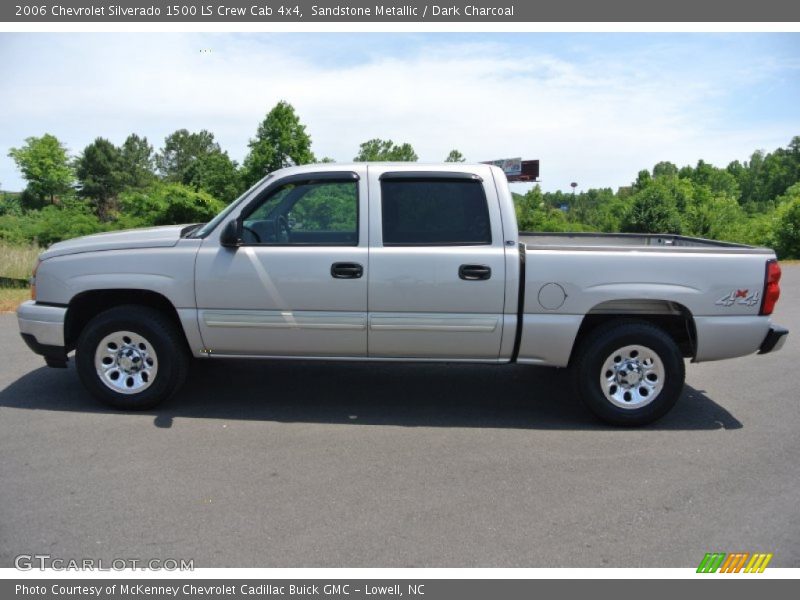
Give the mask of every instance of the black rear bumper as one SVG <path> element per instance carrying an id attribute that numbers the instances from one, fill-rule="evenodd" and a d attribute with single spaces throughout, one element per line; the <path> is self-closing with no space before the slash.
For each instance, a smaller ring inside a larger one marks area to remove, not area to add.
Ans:
<path id="1" fill-rule="evenodd" d="M 760 354 L 764 354 L 779 350 L 781 349 L 786 340 L 789 330 L 783 327 L 772 325 L 761 345 L 758 352 Z"/>

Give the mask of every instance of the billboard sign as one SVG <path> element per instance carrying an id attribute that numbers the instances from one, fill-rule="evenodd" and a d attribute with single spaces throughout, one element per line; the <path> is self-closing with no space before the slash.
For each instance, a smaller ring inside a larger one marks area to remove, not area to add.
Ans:
<path id="1" fill-rule="evenodd" d="M 501 168 L 507 176 L 520 176 L 522 173 L 522 161 L 521 156 L 517 158 L 512 158 L 487 161 L 486 164 L 490 164 Z"/>

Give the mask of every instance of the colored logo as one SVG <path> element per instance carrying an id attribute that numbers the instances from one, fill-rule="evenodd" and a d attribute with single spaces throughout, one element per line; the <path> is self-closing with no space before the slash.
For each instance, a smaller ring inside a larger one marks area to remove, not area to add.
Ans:
<path id="1" fill-rule="evenodd" d="M 773 553 L 732 553 L 728 554 L 724 553 L 706 553 L 703 559 L 697 569 L 696 573 L 737 573 L 741 572 L 748 573 L 763 573 L 773 556 Z"/>

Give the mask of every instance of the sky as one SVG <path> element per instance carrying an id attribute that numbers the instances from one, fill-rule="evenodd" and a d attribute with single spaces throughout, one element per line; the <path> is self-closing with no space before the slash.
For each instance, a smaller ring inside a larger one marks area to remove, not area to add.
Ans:
<path id="1" fill-rule="evenodd" d="M 120 145 L 131 132 L 146 136 L 157 149 L 174 129 L 211 130 L 224 150 L 240 163 L 260 121 L 280 99 L 292 103 L 311 136 L 316 156 L 351 162 L 361 142 L 377 137 L 411 144 L 423 162 L 441 161 L 455 147 L 471 162 L 516 157 L 541 160 L 541 187 L 547 191 L 594 188 L 627 186 L 638 172 L 666 159 L 682 166 L 702 159 L 720 166 L 748 158 L 755 148 L 772 151 L 800 133 L 800 34 L 522 33 L 485 34 L 341 33 L 168 33 L 138 34 L 44 33 L 26 34 L 0 33 L 0 189 L 21 190 L 26 185 L 7 152 L 30 136 L 56 135 L 74 156 L 99 135 Z"/>

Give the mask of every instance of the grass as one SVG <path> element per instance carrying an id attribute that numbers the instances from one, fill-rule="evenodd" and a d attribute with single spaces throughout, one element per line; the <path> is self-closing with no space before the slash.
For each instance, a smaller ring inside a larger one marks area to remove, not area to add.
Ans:
<path id="1" fill-rule="evenodd" d="M 29 289 L 19 288 L 0 288 L 0 313 L 4 312 L 15 311 L 19 304 L 31 298 Z"/>
<path id="2" fill-rule="evenodd" d="M 30 298 L 30 293 L 27 282 L 30 276 L 38 255 L 42 250 L 36 245 L 12 245 L 0 241 L 0 312 L 14 311 L 20 303 Z"/>
<path id="3" fill-rule="evenodd" d="M 26 280 L 30 277 L 37 258 L 39 254 L 42 250 L 36 245 L 12 245 L 4 242 L 0 242 L 0 278 Z"/>

